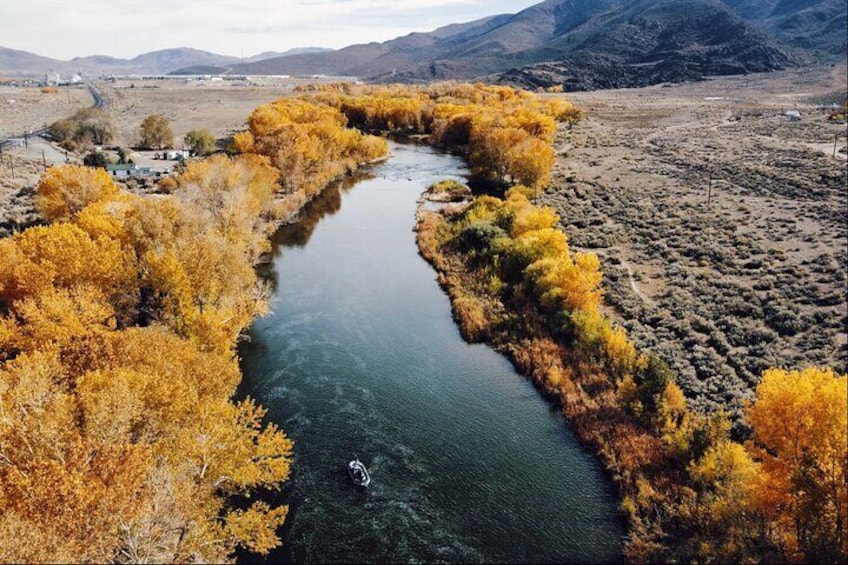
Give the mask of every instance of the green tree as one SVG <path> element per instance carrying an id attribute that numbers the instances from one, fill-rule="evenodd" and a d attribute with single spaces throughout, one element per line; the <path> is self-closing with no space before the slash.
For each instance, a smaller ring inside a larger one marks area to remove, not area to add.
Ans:
<path id="1" fill-rule="evenodd" d="M 110 116 L 105 110 L 94 108 L 86 108 L 75 113 L 72 120 L 78 123 L 78 128 L 74 137 L 75 141 L 82 144 L 93 143 L 97 145 L 103 145 L 108 143 L 114 138 L 114 125 Z"/>
<path id="2" fill-rule="evenodd" d="M 95 150 L 86 155 L 83 160 L 84 165 L 95 168 L 100 168 L 105 169 L 107 165 L 111 164 L 110 160 L 103 152 Z"/>
<path id="3" fill-rule="evenodd" d="M 196 155 L 206 156 L 215 152 L 217 148 L 217 143 L 215 137 L 206 129 L 200 130 L 193 130 L 187 133 L 184 138 L 185 145 Z"/>
<path id="4" fill-rule="evenodd" d="M 142 122 L 140 128 L 140 143 L 142 147 L 152 149 L 160 149 L 173 147 L 174 135 L 168 119 L 164 116 L 160 114 L 156 114 L 146 117 Z"/>

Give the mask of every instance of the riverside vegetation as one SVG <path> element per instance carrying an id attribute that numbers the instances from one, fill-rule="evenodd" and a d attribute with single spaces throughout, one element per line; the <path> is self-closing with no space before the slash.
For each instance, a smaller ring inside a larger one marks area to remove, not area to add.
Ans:
<path id="1" fill-rule="evenodd" d="M 746 411 L 752 432 L 744 444 L 730 440 L 730 422 L 723 412 L 708 414 L 693 411 L 663 360 L 647 352 L 637 352 L 622 328 L 616 328 L 600 313 L 600 262 L 593 253 L 571 253 L 564 233 L 557 229 L 558 219 L 551 209 L 533 205 L 529 198 L 549 183 L 557 121 L 572 124 L 581 118 L 578 109 L 561 99 L 542 100 L 523 91 L 479 85 L 438 84 L 420 88 L 331 85 L 303 88 L 305 100 L 340 110 L 356 128 L 414 136 L 466 156 L 475 177 L 490 186 L 524 183 L 501 198 L 483 196 L 447 215 L 423 212 L 418 226 L 422 254 L 438 269 L 466 338 L 490 341 L 561 404 L 580 437 L 603 458 L 622 495 L 622 507 L 632 528 L 625 554 L 632 560 L 774 560 L 839 562 L 847 556 L 848 456 L 848 379 L 828 369 L 767 370 L 757 390 L 759 399 Z M 254 150 L 264 130 L 258 115 L 249 133 L 235 142 L 245 150 Z M 439 186 L 439 200 L 448 192 L 462 195 L 464 189 Z M 273 155 L 274 145 L 259 152 Z"/>
<path id="2" fill-rule="evenodd" d="M 255 315 L 263 314 L 265 290 L 252 267 L 269 248 L 267 236 L 278 223 L 291 218 L 317 186 L 289 179 L 281 188 L 279 171 L 264 155 L 242 154 L 231 158 L 221 154 L 189 165 L 183 173 L 161 185 L 170 194 L 138 196 L 119 189 L 103 170 L 71 166 L 47 170 L 38 186 L 38 208 L 50 225 L 30 228 L 0 242 L 0 562 L 219 562 L 229 560 L 237 547 L 264 554 L 280 543 L 275 529 L 285 520 L 287 507 L 251 501 L 252 492 L 277 488 L 290 474 L 292 442 L 272 424 L 262 426 L 263 409 L 250 400 L 231 401 L 241 377 L 235 350 L 236 341 Z M 314 153 L 299 157 L 342 174 L 386 152 L 385 142 L 344 128 L 341 115 L 307 132 Z M 312 120 L 290 112 L 280 126 Z"/>
<path id="3" fill-rule="evenodd" d="M 470 341 L 489 341 L 560 404 L 579 437 L 601 456 L 622 496 L 622 508 L 632 526 L 625 553 L 632 562 L 680 560 L 732 562 L 748 560 L 838 562 L 846 555 L 846 455 L 848 451 L 848 379 L 827 369 L 767 370 L 757 390 L 758 400 L 747 409 L 753 435 L 745 445 L 729 440 L 730 423 L 723 413 L 703 414 L 691 411 L 669 368 L 655 355 L 637 352 L 621 328 L 616 328 L 600 313 L 600 263 L 593 253 L 571 253 L 564 233 L 555 228 L 558 219 L 551 208 L 533 206 L 524 187 L 509 190 L 504 199 L 482 195 L 466 208 L 444 216 L 435 212 L 422 212 L 418 226 L 420 251 L 439 271 L 440 282 L 449 293 L 464 334 Z"/>
<path id="4" fill-rule="evenodd" d="M 758 400 L 746 409 L 752 433 L 744 444 L 730 439 L 730 421 L 723 412 L 707 414 L 692 411 L 665 362 L 649 352 L 638 352 L 623 331 L 601 314 L 600 261 L 594 253 L 571 253 L 553 209 L 533 205 L 530 198 L 548 183 L 553 129 L 540 125 L 555 120 L 574 123 L 581 114 L 567 103 L 552 109 L 524 96 L 478 86 L 474 96 L 459 96 L 465 102 L 440 108 L 437 86 L 429 89 L 367 88 L 334 87 L 318 98 L 341 108 L 359 126 L 396 133 L 428 133 L 430 142 L 465 152 L 476 176 L 502 184 L 527 182 L 508 191 L 503 197 L 479 196 L 469 206 L 447 207 L 443 213 L 422 211 L 418 223 L 420 252 L 438 270 L 466 339 L 491 342 L 560 404 L 581 439 L 602 457 L 622 495 L 622 508 L 632 528 L 625 552 L 632 561 L 659 560 L 741 561 L 755 559 L 840 563 L 848 556 L 848 378 L 829 369 L 766 370 L 757 389 Z M 519 129 L 547 151 L 536 151 L 531 175 L 515 163 L 526 157 L 510 152 L 511 129 Z M 446 192 L 463 195 L 464 189 L 438 182 L 430 199 L 444 202 Z M 426 104 L 428 89 L 435 105 Z"/>
<path id="5" fill-rule="evenodd" d="M 234 346 L 245 327 L 264 310 L 265 292 L 252 267 L 268 249 L 267 235 L 278 222 L 288 220 L 327 183 L 386 153 L 385 141 L 346 127 L 413 135 L 466 155 L 476 177 L 493 186 L 521 182 L 502 197 L 483 196 L 446 214 L 422 213 L 418 227 L 421 252 L 437 268 L 467 338 L 490 341 L 559 402 L 580 436 L 603 459 L 619 489 L 632 532 L 625 553 L 634 561 L 655 559 L 840 561 L 846 557 L 846 378 L 825 369 L 767 370 L 748 414 L 753 433 L 745 445 L 730 440 L 724 415 L 694 413 L 660 358 L 638 351 L 600 312 L 600 262 L 592 253 L 572 254 L 552 210 L 531 204 L 530 196 L 546 186 L 555 157 L 551 146 L 558 122 L 575 122 L 581 115 L 572 105 L 499 86 L 441 84 L 423 88 L 334 85 L 315 88 L 254 110 L 247 129 L 233 138 L 234 157 L 219 155 L 194 164 L 161 187 L 169 194 L 140 197 L 121 191 L 101 172 L 71 166 L 49 170 L 39 184 L 39 207 L 51 225 L 31 228 L 0 243 L 0 561 L 222 561 L 240 546 L 263 554 L 280 543 L 275 528 L 284 521 L 287 509 L 248 499 L 256 489 L 275 488 L 289 476 L 292 444 L 278 428 L 261 425 L 263 410 L 250 401 L 230 401 L 240 377 Z"/>

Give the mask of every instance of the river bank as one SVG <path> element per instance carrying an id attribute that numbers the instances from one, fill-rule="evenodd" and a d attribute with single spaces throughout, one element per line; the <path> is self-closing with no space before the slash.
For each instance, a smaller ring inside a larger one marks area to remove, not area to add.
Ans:
<path id="1" fill-rule="evenodd" d="M 704 453 L 735 449 L 728 439 L 724 419 L 691 413 L 672 373 L 657 356 L 638 354 L 623 332 L 600 313 L 600 265 L 596 255 L 569 252 L 566 236 L 555 227 L 558 219 L 551 209 L 533 205 L 528 198 L 530 191 L 522 187 L 508 191 L 503 199 L 481 195 L 468 202 L 427 210 L 436 187 L 431 187 L 418 204 L 417 242 L 421 255 L 437 270 L 439 283 L 450 297 L 455 318 L 468 342 L 485 342 L 508 357 L 519 372 L 526 376 L 561 410 L 580 442 L 601 460 L 617 489 L 630 529 L 624 555 L 635 562 L 738 556 L 745 554 L 714 553 L 707 541 L 719 537 L 700 527 L 702 508 L 690 474 L 704 464 Z M 727 478 L 714 474 L 718 486 Z"/>
<path id="2" fill-rule="evenodd" d="M 290 517 L 283 531 L 284 547 L 269 557 L 272 561 L 487 562 L 619 562 L 621 525 L 610 485 L 596 461 L 577 444 L 560 414 L 550 410 L 528 382 L 517 375 L 507 360 L 486 346 L 465 344 L 451 317 L 449 300 L 434 281 L 433 271 L 418 255 L 413 231 L 418 195 L 436 179 L 462 179 L 468 172 L 460 159 L 422 145 L 391 145 L 392 159 L 359 174 L 354 187 L 350 181 L 331 186 L 304 209 L 300 222 L 283 228 L 276 234 L 273 260 L 261 272 L 272 285 L 271 314 L 256 321 L 240 351 L 244 379 L 239 395 L 253 397 L 269 408 L 268 417 L 282 426 L 297 445 L 290 488 Z M 356 454 L 369 467 L 373 481 L 367 492 L 355 491 L 343 467 Z"/>

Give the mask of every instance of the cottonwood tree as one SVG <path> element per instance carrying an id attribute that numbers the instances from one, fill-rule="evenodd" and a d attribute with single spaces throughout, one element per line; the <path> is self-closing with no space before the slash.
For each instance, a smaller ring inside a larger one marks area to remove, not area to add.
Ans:
<path id="1" fill-rule="evenodd" d="M 260 424 L 265 411 L 251 402 L 231 403 L 240 375 L 234 349 L 239 334 L 263 305 L 253 263 L 266 233 L 278 174 L 263 157 L 252 155 L 231 160 L 223 155 L 204 165 L 190 166 L 172 196 L 152 198 L 121 193 L 102 172 L 64 166 L 47 172 L 39 188 L 41 209 L 56 223 L 34 227 L 0 241 L 0 562 L 225 562 L 238 546 L 264 554 L 281 543 L 276 533 L 288 509 L 259 502 L 234 509 L 227 495 L 250 495 L 255 488 L 276 488 L 290 473 L 292 443 L 278 428 Z"/>
<path id="2" fill-rule="evenodd" d="M 111 200 L 117 197 L 119 190 L 110 177 L 104 170 L 97 168 L 64 165 L 50 168 L 41 178 L 37 186 L 37 193 L 36 204 L 40 212 L 49 220 L 65 220 L 69 219 L 89 205 L 100 201 Z"/>
<path id="3" fill-rule="evenodd" d="M 142 147 L 150 149 L 160 149 L 173 147 L 174 135 L 168 119 L 164 116 L 160 114 L 155 114 L 147 117 L 143 120 L 140 126 L 140 143 Z"/>
<path id="4" fill-rule="evenodd" d="M 754 430 L 753 453 L 762 463 L 763 473 L 757 483 L 757 496 L 760 508 L 775 529 L 778 544 L 789 560 L 805 559 L 810 562 L 844 562 L 848 557 L 848 444 L 848 376 L 835 374 L 830 370 L 810 368 L 798 371 L 767 370 L 757 388 L 757 401 L 747 410 L 747 417 Z"/>
<path id="5" fill-rule="evenodd" d="M 194 155 L 206 156 L 215 152 L 217 148 L 217 143 L 215 137 L 207 130 L 203 129 L 201 130 L 193 130 L 187 133 L 184 137 L 184 142 Z"/>

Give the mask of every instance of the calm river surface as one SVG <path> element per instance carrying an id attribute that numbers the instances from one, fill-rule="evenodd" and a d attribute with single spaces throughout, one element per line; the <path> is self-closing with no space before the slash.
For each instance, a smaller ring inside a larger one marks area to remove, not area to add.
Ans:
<path id="1" fill-rule="evenodd" d="M 346 187 L 329 189 L 306 210 L 300 224 L 282 229 L 276 236 L 275 257 L 266 274 L 275 284 L 271 315 L 257 321 L 250 331 L 251 343 L 242 348 L 244 379 L 241 393 L 255 398 L 269 409 L 268 419 L 279 424 L 295 442 L 294 470 L 288 499 L 291 507 L 282 550 L 271 559 L 299 562 L 618 562 L 622 532 L 612 489 L 595 458 L 581 449 L 563 419 L 505 359 L 486 346 L 465 344 L 452 320 L 449 301 L 435 281 L 435 273 L 417 253 L 413 229 L 417 197 L 432 182 L 466 173 L 462 160 L 421 146 L 392 144 L 393 158 Z M 357 454 L 373 476 L 370 488 L 361 490 L 350 482 L 344 467 Z"/>

